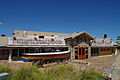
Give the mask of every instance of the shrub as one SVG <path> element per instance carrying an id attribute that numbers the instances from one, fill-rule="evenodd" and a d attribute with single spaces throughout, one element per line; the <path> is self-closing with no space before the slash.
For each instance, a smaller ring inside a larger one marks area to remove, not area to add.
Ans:
<path id="1" fill-rule="evenodd" d="M 16 71 L 13 71 L 13 68 L 12 71 L 9 67 L 1 66 L 0 67 L 0 72 L 7 72 L 11 73 L 10 79 L 8 80 L 104 80 L 104 77 L 102 75 L 95 71 L 90 69 L 81 70 L 77 71 L 78 70 L 74 68 L 74 67 L 67 64 L 61 64 L 53 67 L 47 68 L 41 69 L 43 68 L 39 68 L 36 66 L 25 66 L 21 68 Z"/>
<path id="2" fill-rule="evenodd" d="M 38 68 L 33 66 L 29 66 L 25 67 L 20 67 L 22 68 L 17 71 L 13 73 L 12 72 L 11 79 L 12 80 L 30 80 L 33 72 L 37 72 L 38 70 Z"/>
<path id="3" fill-rule="evenodd" d="M 11 71 L 11 70 L 8 66 L 2 65 L 0 65 L 0 73 L 5 73 L 3 72 L 10 73 Z"/>

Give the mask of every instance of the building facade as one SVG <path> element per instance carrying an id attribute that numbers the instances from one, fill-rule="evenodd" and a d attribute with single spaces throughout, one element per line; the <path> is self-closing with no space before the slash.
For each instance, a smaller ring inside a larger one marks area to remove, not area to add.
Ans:
<path id="1" fill-rule="evenodd" d="M 102 38 L 94 38 L 93 42 L 92 40 L 91 51 L 91 56 L 97 56 L 110 55 L 116 55 L 117 53 L 117 49 L 118 45 L 112 41 L 111 42 L 110 38 L 104 38 L 106 37 Z"/>
<path id="2" fill-rule="evenodd" d="M 9 37 L 1 36 L 0 39 L 0 59 L 18 60 L 21 60 L 22 53 L 42 53 L 42 52 L 46 53 L 50 51 L 52 52 L 57 51 L 63 51 L 70 50 L 71 52 L 71 59 L 76 59 L 78 60 L 83 59 L 87 59 L 96 56 L 110 55 L 117 54 L 117 45 L 114 45 L 110 39 L 110 38 L 105 37 L 103 38 L 95 38 L 86 32 L 76 32 L 72 34 L 58 33 L 45 32 L 27 31 L 19 31 L 15 30 L 12 34 L 13 34 L 13 37 Z"/>
<path id="3" fill-rule="evenodd" d="M 54 33 L 42 32 L 26 31 L 15 31 L 11 34 L 13 34 L 13 37 L 6 37 L 4 36 L 0 37 L 0 59 L 9 59 L 10 61 L 13 60 L 21 60 L 22 53 L 45 53 L 59 51 L 67 51 L 69 47 L 69 45 L 68 47 L 65 43 L 64 37 L 62 37 L 67 35 L 69 34 L 59 33 Z"/>

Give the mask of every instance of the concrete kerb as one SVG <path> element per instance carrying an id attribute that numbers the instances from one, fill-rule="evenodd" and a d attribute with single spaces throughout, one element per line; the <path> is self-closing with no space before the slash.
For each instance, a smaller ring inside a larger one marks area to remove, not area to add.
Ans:
<path id="1" fill-rule="evenodd" d="M 103 72 L 108 73 L 109 73 L 109 76 L 110 80 L 112 79 L 113 80 L 118 80 L 117 74 L 119 74 L 120 72 L 119 73 L 120 70 L 115 69 L 115 67 L 119 66 L 117 64 L 117 62 L 120 56 L 120 54 L 117 54 L 117 55 L 113 63 L 112 67 L 108 69 L 104 69 Z"/>
<path id="2" fill-rule="evenodd" d="M 119 80 L 117 76 L 117 72 L 113 69 L 118 66 L 117 63 L 118 60 L 120 56 L 120 52 L 118 55 L 117 53 L 116 59 L 115 59 L 113 64 L 112 67 L 111 74 L 108 76 L 113 80 Z"/>

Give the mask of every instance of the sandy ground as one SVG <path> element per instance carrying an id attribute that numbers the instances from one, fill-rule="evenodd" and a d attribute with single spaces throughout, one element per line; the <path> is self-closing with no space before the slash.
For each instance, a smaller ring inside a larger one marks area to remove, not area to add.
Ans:
<path id="1" fill-rule="evenodd" d="M 93 66 L 101 70 L 102 72 L 102 70 L 107 68 L 111 68 L 116 57 L 117 56 L 106 56 L 104 57 L 92 57 L 91 59 L 87 59 L 86 61 L 91 63 L 91 66 Z"/>
<path id="2" fill-rule="evenodd" d="M 103 57 L 94 57 L 90 59 L 86 60 L 86 61 L 91 63 L 91 65 L 90 66 L 94 68 L 98 71 L 102 73 L 104 75 L 102 76 L 108 77 L 110 75 L 108 73 L 104 73 L 103 70 L 109 68 L 111 68 L 116 57 L 117 56 L 107 56 Z"/>

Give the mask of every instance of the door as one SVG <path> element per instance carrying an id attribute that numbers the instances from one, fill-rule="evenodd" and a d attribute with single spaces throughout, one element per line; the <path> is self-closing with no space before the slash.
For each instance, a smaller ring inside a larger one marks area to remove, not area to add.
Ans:
<path id="1" fill-rule="evenodd" d="M 85 48 L 84 47 L 80 47 L 79 49 L 78 47 L 78 52 L 79 54 L 78 55 L 79 59 L 85 59 L 86 57 L 85 52 Z"/>

